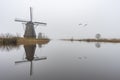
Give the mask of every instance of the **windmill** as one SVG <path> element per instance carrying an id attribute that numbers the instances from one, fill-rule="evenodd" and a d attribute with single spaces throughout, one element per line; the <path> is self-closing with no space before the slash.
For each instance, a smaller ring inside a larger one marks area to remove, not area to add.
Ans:
<path id="1" fill-rule="evenodd" d="M 39 22 L 33 22 L 32 9 L 32 7 L 30 7 L 30 20 L 29 21 L 17 19 L 15 19 L 16 22 L 20 22 L 24 23 L 26 27 L 25 28 L 24 37 L 27 38 L 36 38 L 36 33 L 34 27 L 35 26 L 37 26 L 41 24 L 43 25 L 47 25 L 47 23 Z"/>
<path id="2" fill-rule="evenodd" d="M 25 58 L 27 59 L 22 58 L 24 59 L 20 61 L 15 61 L 15 64 L 23 63 L 28 62 L 30 62 L 30 77 L 32 75 L 33 71 L 33 61 L 46 60 L 48 58 L 46 57 L 40 57 L 40 58 L 36 56 L 37 57 L 34 56 L 35 54 L 36 45 L 24 45 L 24 48 L 26 56 Z"/>

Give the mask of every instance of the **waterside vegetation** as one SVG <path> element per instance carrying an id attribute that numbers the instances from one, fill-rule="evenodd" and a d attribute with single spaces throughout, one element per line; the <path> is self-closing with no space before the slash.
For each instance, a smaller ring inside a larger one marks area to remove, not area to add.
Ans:
<path id="1" fill-rule="evenodd" d="M 104 39 L 106 38 L 102 39 L 103 38 L 99 39 L 76 39 L 70 38 L 72 39 L 62 39 L 60 40 L 69 41 L 78 41 L 91 42 L 102 42 L 115 43 L 120 43 L 120 39 Z"/>
<path id="2" fill-rule="evenodd" d="M 45 39 L 41 39 L 29 38 L 18 38 L 17 41 L 18 46 L 19 45 L 23 45 L 21 44 L 26 45 L 39 44 L 45 44 L 49 42 L 51 40 L 47 38 Z"/>
<path id="3" fill-rule="evenodd" d="M 31 38 L 25 38 L 17 36 L 13 36 L 9 34 L 5 34 L 4 36 L 0 36 L 0 45 L 23 45 L 36 44 L 44 44 L 48 43 L 50 39 L 46 38 L 41 39 Z"/>

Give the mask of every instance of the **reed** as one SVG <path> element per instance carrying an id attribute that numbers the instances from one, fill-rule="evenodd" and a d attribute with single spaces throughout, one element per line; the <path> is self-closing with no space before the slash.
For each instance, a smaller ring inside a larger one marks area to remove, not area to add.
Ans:
<path id="1" fill-rule="evenodd" d="M 37 38 L 25 38 L 21 37 L 18 35 L 13 35 L 9 33 L 5 33 L 7 34 L 0 34 L 0 45 L 18 45 L 31 44 L 45 44 L 49 42 L 49 39 L 47 38 L 35 39 Z"/>
<path id="2" fill-rule="evenodd" d="M 47 39 L 41 39 L 29 38 L 19 38 L 17 43 L 18 45 L 22 45 L 23 43 L 23 45 L 36 44 L 46 44 L 51 40 Z"/>
<path id="3" fill-rule="evenodd" d="M 0 40 L 0 44 L 5 45 L 17 45 L 17 38 L 13 37 L 14 38 L 1 38 Z"/>

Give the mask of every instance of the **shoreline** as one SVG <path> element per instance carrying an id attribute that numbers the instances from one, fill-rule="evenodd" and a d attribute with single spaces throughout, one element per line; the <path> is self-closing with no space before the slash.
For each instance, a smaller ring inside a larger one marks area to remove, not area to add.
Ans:
<path id="1" fill-rule="evenodd" d="M 46 44 L 51 40 L 49 39 L 36 39 L 32 38 L 34 39 L 30 38 L 22 38 L 18 39 L 17 45 L 26 45 L 39 44 Z"/>
<path id="2" fill-rule="evenodd" d="M 107 39 L 103 38 L 105 39 L 62 39 L 60 40 L 67 41 L 75 41 L 88 42 L 101 42 L 114 43 L 120 43 L 120 39 Z"/>
<path id="3" fill-rule="evenodd" d="M 0 45 L 26 45 L 39 44 L 46 44 L 51 40 L 49 39 L 42 39 L 28 38 L 23 38 L 19 37 L 21 38 L 1 38 L 0 41 Z"/>

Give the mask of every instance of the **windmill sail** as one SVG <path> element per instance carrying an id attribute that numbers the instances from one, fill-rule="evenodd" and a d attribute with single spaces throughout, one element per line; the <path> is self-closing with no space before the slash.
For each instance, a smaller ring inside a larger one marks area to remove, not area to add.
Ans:
<path id="1" fill-rule="evenodd" d="M 25 29 L 24 37 L 27 38 L 36 38 L 36 33 L 34 27 L 35 24 L 37 26 L 41 24 L 42 25 L 48 25 L 46 23 L 40 22 L 33 22 L 33 18 L 32 7 L 30 7 L 30 20 L 28 21 L 23 20 L 15 19 L 15 21 L 25 23 L 26 28 Z"/>
<path id="2" fill-rule="evenodd" d="M 32 14 L 32 7 L 30 7 L 30 20 L 32 23 L 32 17 L 33 19 Z"/>
<path id="3" fill-rule="evenodd" d="M 34 24 L 37 24 L 40 25 L 38 24 L 47 25 L 47 23 L 39 22 L 34 22 Z"/>
<path id="4" fill-rule="evenodd" d="M 27 20 L 15 19 L 16 22 L 29 22 Z"/>

